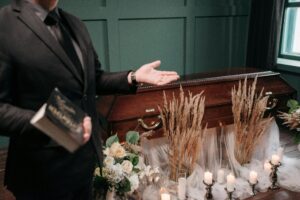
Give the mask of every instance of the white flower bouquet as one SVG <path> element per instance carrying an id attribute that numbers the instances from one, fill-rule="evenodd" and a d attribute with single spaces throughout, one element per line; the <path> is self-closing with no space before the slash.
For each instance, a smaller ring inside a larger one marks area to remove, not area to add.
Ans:
<path id="1" fill-rule="evenodd" d="M 129 131 L 126 135 L 126 141 L 121 143 L 120 143 L 117 135 L 113 135 L 106 140 L 105 148 L 103 152 L 105 156 L 102 169 L 102 175 L 99 167 L 96 168 L 94 174 L 94 187 L 96 196 L 101 196 L 101 191 L 106 190 L 114 191 L 117 196 L 124 196 L 129 193 L 131 193 L 138 189 L 140 182 L 140 180 L 149 175 L 149 172 L 152 171 L 150 166 L 147 166 L 140 160 L 141 148 L 138 144 L 139 140 L 139 132 Z M 154 172 L 159 172 L 156 168 Z"/>

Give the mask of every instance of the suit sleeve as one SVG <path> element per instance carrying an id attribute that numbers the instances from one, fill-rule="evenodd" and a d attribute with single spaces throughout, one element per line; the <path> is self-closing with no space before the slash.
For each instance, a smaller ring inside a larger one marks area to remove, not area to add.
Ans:
<path id="1" fill-rule="evenodd" d="M 96 50 L 93 50 L 95 59 L 96 79 L 96 89 L 97 94 L 114 94 L 118 93 L 129 94 L 135 93 L 137 89 L 137 85 L 130 85 L 128 82 L 127 77 L 130 72 L 131 71 L 119 72 L 106 72 L 101 69 L 101 65 L 98 59 L 98 57 L 95 51 Z"/>
<path id="2" fill-rule="evenodd" d="M 30 120 L 34 113 L 33 111 L 20 108 L 13 105 L 13 67 L 10 61 L 6 55 L 0 50 L 0 135 L 4 135 L 11 136 L 15 134 L 22 134 L 26 132 L 34 130 L 34 127 L 30 125 Z"/>

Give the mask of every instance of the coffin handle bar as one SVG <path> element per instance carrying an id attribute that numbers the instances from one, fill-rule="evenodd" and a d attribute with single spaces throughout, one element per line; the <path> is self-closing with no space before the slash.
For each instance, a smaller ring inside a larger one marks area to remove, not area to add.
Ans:
<path id="1" fill-rule="evenodd" d="M 270 106 L 266 107 L 266 110 L 270 110 L 276 107 L 277 103 L 278 103 L 278 99 L 273 97 L 274 98 L 270 97 L 273 95 L 273 92 L 269 91 L 264 94 L 267 96 L 269 96 L 270 100 L 268 101 L 268 105 Z"/>
<path id="2" fill-rule="evenodd" d="M 159 121 L 152 125 L 147 125 L 141 117 L 140 119 L 139 117 L 138 122 L 144 129 L 149 130 L 153 130 L 157 128 L 161 125 L 162 121 L 161 117 L 159 114 L 157 117 Z"/>

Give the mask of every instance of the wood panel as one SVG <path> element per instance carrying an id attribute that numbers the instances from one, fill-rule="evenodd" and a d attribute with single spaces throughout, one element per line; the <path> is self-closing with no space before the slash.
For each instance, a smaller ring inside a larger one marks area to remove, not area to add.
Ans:
<path id="1" fill-rule="evenodd" d="M 158 59 L 162 60 L 162 69 L 169 69 L 178 71 L 181 75 L 223 68 L 228 68 L 236 66 L 240 67 L 245 65 L 245 52 L 248 24 L 248 19 L 250 4 L 250 0 L 217 0 L 213 1 L 209 0 L 155 0 L 151 1 L 145 0 L 110 0 L 102 3 L 98 3 L 91 7 L 92 3 L 87 3 L 84 6 L 83 0 L 76 0 L 72 1 L 61 1 L 59 5 L 78 16 L 82 19 L 87 22 L 92 38 L 96 44 L 96 49 L 100 56 L 100 59 L 106 68 L 111 71 L 116 71 L 132 69 L 150 61 Z M 98 20 L 106 22 L 106 30 L 102 31 L 103 27 L 96 23 Z M 103 40 L 97 37 L 104 38 L 107 36 L 107 43 L 102 46 L 100 44 Z M 80 1 L 80 8 L 78 1 Z"/>
<path id="2" fill-rule="evenodd" d="M 119 24 L 120 38 L 120 69 L 124 70 L 128 69 L 128 66 L 136 68 L 146 62 L 150 62 L 154 60 L 161 59 L 166 70 L 171 70 L 178 69 L 178 73 L 183 74 L 184 70 L 184 63 L 185 57 L 184 53 L 185 37 L 185 22 L 184 18 L 172 18 L 168 19 L 154 19 L 120 20 Z"/>

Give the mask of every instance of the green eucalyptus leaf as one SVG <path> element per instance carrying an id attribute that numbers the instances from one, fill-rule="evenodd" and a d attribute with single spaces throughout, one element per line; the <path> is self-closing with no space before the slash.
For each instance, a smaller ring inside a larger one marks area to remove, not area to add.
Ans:
<path id="1" fill-rule="evenodd" d="M 139 133 L 135 131 L 129 131 L 128 133 L 127 131 L 126 138 L 126 142 L 132 144 L 137 144 L 139 140 Z"/>
<path id="2" fill-rule="evenodd" d="M 294 99 L 290 99 L 289 101 L 288 99 L 287 106 L 288 108 L 289 106 L 290 110 L 294 110 L 298 108 L 296 107 L 299 107 L 299 103 L 295 100 Z"/>
<path id="3" fill-rule="evenodd" d="M 109 137 L 106 141 L 106 147 L 110 147 L 113 143 L 118 142 L 119 142 L 119 138 L 118 138 L 117 134 L 114 135 Z"/>
<path id="4" fill-rule="evenodd" d="M 135 156 L 133 157 L 131 163 L 132 161 L 133 166 L 136 166 L 139 162 L 139 157 L 137 156 Z"/>
<path id="5" fill-rule="evenodd" d="M 128 154 L 128 160 L 134 165 L 132 166 L 136 166 L 138 164 L 139 160 L 139 156 L 135 154 L 131 153 Z"/>

